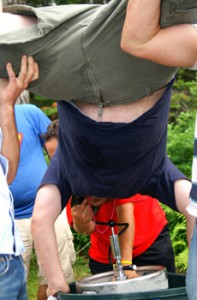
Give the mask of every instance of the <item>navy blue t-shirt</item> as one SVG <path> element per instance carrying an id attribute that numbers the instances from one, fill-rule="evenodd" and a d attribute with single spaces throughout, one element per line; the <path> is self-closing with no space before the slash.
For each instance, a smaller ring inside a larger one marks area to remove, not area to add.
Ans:
<path id="1" fill-rule="evenodd" d="M 85 115 L 72 105 L 64 101 L 58 101 L 59 123 L 59 148 L 50 165 L 41 184 L 52 183 L 56 184 L 59 188 L 63 199 L 66 203 L 71 193 L 80 196 L 90 195 L 113 198 L 126 198 L 137 193 L 148 194 L 153 194 L 158 192 L 156 186 L 161 184 L 160 180 L 169 164 L 169 161 L 166 154 L 166 147 L 167 127 L 170 101 L 172 82 L 167 87 L 162 97 L 156 104 L 156 105 L 137 119 L 130 123 L 96 122 Z M 185 176 L 174 167 L 177 176 L 182 178 Z M 166 196 L 164 191 L 164 195 L 161 198 Z M 173 164 L 169 169 L 173 168 Z"/>

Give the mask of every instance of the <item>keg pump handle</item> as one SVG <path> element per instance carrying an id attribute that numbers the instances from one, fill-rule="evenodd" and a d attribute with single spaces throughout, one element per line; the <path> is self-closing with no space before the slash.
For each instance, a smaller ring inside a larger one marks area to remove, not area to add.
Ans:
<path id="1" fill-rule="evenodd" d="M 116 224 L 115 221 L 111 220 L 110 220 L 108 224 L 111 229 L 112 234 L 110 237 L 110 242 L 113 255 L 114 258 L 116 262 L 116 270 L 117 274 L 116 279 L 118 281 L 122 281 L 127 279 L 127 278 L 124 273 L 123 267 L 121 263 L 121 254 L 119 242 L 118 235 L 114 233 L 114 228 Z"/>

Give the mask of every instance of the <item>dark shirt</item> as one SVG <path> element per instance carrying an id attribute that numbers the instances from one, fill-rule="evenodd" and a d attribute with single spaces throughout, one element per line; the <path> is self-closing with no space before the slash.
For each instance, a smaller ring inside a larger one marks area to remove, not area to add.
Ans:
<path id="1" fill-rule="evenodd" d="M 82 196 L 87 195 L 93 195 L 102 197 L 119 198 L 125 198 L 138 193 L 149 194 L 155 189 L 155 185 L 163 175 L 169 163 L 166 153 L 166 147 L 167 127 L 172 81 L 167 87 L 162 97 L 156 104 L 156 105 L 137 119 L 130 123 L 97 122 L 84 115 L 76 108 L 70 104 L 64 101 L 58 101 L 59 121 L 60 130 L 59 133 L 59 148 L 56 154 L 52 160 L 43 180 L 42 185 L 48 183 L 55 183 L 59 188 L 63 198 L 66 202 L 71 194 Z M 169 169 L 173 169 L 172 163 Z"/>

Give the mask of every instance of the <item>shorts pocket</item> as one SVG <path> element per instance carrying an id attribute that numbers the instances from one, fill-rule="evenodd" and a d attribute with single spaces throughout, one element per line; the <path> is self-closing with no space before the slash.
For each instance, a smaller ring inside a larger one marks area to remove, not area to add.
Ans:
<path id="1" fill-rule="evenodd" d="M 0 256 L 0 276 L 2 276 L 8 271 L 9 267 L 10 261 L 7 256 Z"/>
<path id="2" fill-rule="evenodd" d="M 197 4 L 196 0 L 181 1 L 179 0 L 164 0 L 166 1 L 162 1 L 162 8 L 161 13 L 160 26 L 163 28 L 168 27 L 174 25 L 186 23 L 193 24 L 197 23 Z"/>

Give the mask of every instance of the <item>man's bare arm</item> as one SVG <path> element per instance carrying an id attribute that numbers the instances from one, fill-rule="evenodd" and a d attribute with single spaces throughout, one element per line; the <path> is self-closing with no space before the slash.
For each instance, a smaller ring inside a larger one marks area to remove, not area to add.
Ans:
<path id="1" fill-rule="evenodd" d="M 163 65 L 181 67 L 190 67 L 194 65 L 197 59 L 197 32 L 193 25 L 187 24 L 178 25 L 163 29 L 161 29 L 159 25 L 160 15 L 160 6 L 161 0 L 129 0 L 127 10 L 125 21 L 123 28 L 121 42 L 121 48 L 126 52 L 137 57 L 150 60 Z"/>
<path id="2" fill-rule="evenodd" d="M 19 158 L 19 147 L 17 131 L 15 122 L 14 109 L 15 102 L 22 91 L 27 88 L 30 82 L 38 78 L 38 66 L 31 57 L 28 58 L 24 55 L 21 61 L 21 69 L 17 78 L 15 74 L 10 63 L 7 64 L 8 79 L 0 79 L 0 126 L 2 131 L 3 139 L 1 153 L 8 159 L 9 163 L 9 169 L 8 173 L 7 180 L 9 184 L 13 181 L 17 170 Z"/>
<path id="3" fill-rule="evenodd" d="M 73 219 L 73 226 L 75 230 L 79 233 L 84 234 L 91 234 L 95 229 L 95 223 L 93 220 L 93 212 L 91 207 L 88 203 L 86 199 L 79 205 L 76 205 L 71 208 L 71 212 Z"/>
<path id="4" fill-rule="evenodd" d="M 130 202 L 122 205 L 117 206 L 116 209 L 118 223 L 128 223 L 129 225 L 125 232 L 121 235 L 119 237 L 120 248 L 121 252 L 122 259 L 123 263 L 128 261 L 128 263 L 124 263 L 124 265 L 130 264 L 129 261 L 132 263 L 132 258 L 133 248 L 135 229 L 134 206 L 134 204 Z M 129 278 L 133 278 L 138 276 L 136 272 L 137 271 L 125 271 L 126 276 Z M 118 230 L 123 229 L 118 227 Z"/>
<path id="5" fill-rule="evenodd" d="M 56 237 L 54 227 L 54 223 L 61 211 L 61 197 L 60 193 L 58 189 L 55 185 L 49 184 L 51 185 L 46 185 L 40 188 L 37 194 L 32 219 L 32 233 L 39 262 L 47 278 L 48 286 L 47 295 L 50 296 L 54 295 L 59 292 L 69 293 L 69 287 L 64 278 L 59 259 Z"/>

